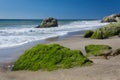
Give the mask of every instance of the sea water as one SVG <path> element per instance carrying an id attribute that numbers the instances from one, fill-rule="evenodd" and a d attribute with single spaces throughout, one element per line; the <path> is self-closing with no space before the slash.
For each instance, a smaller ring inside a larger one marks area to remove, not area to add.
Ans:
<path id="1" fill-rule="evenodd" d="M 71 32 L 81 31 L 88 30 L 96 29 L 102 26 L 108 24 L 106 23 L 100 23 L 100 20 L 58 20 L 59 27 L 58 25 L 58 27 L 44 28 L 33 28 L 35 27 L 41 23 L 41 20 L 32 20 L 28 19 L 30 20 L 20 19 L 1 19 L 0 22 L 0 49 L 3 48 L 13 47 L 23 45 L 27 43 L 28 43 L 39 40 L 45 40 L 43 39 L 54 37 L 66 35 Z"/>
<path id="2" fill-rule="evenodd" d="M 62 36 L 66 37 L 69 33 L 75 33 L 79 31 L 91 30 L 96 29 L 105 25 L 109 23 L 100 23 L 100 20 L 58 20 L 59 27 L 43 28 L 33 28 L 40 24 L 42 20 L 34 20 L 28 19 L 30 20 L 22 19 L 0 19 L 0 63 L 3 62 L 11 62 L 16 60 L 24 51 L 32 46 L 41 42 L 42 41 L 44 42 L 46 38 L 59 37 L 57 36 L 64 37 Z"/>

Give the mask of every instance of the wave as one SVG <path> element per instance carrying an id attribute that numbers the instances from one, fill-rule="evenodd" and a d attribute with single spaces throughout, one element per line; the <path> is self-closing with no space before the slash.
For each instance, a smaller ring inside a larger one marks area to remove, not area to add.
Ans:
<path id="1" fill-rule="evenodd" d="M 98 20 L 94 20 L 96 21 L 73 21 L 73 22 L 62 25 L 57 26 L 59 27 L 45 28 L 32 28 L 36 26 L 37 25 L 18 25 L 15 27 L 10 27 L 0 28 L 0 48 L 12 47 L 15 46 L 22 45 L 26 43 L 28 43 L 34 41 L 41 40 L 52 37 L 62 36 L 68 34 L 69 32 L 82 31 L 82 30 L 95 29 L 107 24 L 109 23 L 100 23 L 100 21 Z"/>

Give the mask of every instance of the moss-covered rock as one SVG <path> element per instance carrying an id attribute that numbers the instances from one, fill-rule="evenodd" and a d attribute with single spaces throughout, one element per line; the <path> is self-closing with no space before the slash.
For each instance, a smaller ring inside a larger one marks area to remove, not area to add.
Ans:
<path id="1" fill-rule="evenodd" d="M 95 31 L 90 30 L 86 30 L 88 31 L 85 31 L 84 37 L 87 38 L 91 37 L 94 32 Z"/>
<path id="2" fill-rule="evenodd" d="M 112 49 L 110 46 L 106 45 L 94 45 L 93 44 L 85 46 L 85 48 L 87 55 L 86 54 L 87 57 L 94 56 L 108 56 L 112 53 L 111 49 Z"/>
<path id="3" fill-rule="evenodd" d="M 96 30 L 91 37 L 91 38 L 96 39 L 103 39 L 111 37 L 119 34 L 120 32 L 120 22 L 115 22 L 117 23 L 112 23 L 105 26 Z"/>
<path id="4" fill-rule="evenodd" d="M 102 30 L 96 30 L 91 37 L 93 39 L 104 39 L 104 36 Z"/>
<path id="5" fill-rule="evenodd" d="M 120 54 L 120 48 L 116 50 L 113 54 L 113 56 L 116 56 Z"/>
<path id="6" fill-rule="evenodd" d="M 49 71 L 54 70 L 60 68 L 70 68 L 76 66 L 82 66 L 86 65 L 91 64 L 91 61 L 84 56 L 83 55 L 79 50 L 71 50 L 68 48 L 61 46 L 57 44 L 51 44 L 47 45 L 43 44 L 39 44 L 26 51 L 25 52 L 24 54 L 20 56 L 20 58 L 16 61 L 12 70 L 31 70 L 35 71 L 40 69 L 44 70 L 48 70 Z"/>

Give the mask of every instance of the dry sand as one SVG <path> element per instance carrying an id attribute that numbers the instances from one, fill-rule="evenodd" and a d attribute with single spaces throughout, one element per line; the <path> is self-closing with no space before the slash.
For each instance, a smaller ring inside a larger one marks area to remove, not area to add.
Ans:
<path id="1" fill-rule="evenodd" d="M 50 72 L 44 71 L 40 71 L 42 70 L 34 72 L 30 71 L 18 71 L 14 72 L 10 71 L 0 71 L 0 80 L 120 80 L 120 55 L 118 55 L 118 56 L 110 58 L 109 60 L 103 59 L 92 59 L 94 63 L 92 66 L 84 67 L 76 67 L 69 69 L 61 69 Z M 84 46 L 90 44 L 103 44 L 110 45 L 113 49 L 113 51 L 118 48 L 120 48 L 120 38 L 116 37 L 110 39 L 100 40 L 88 39 L 80 38 L 80 37 L 76 35 L 77 36 L 70 37 L 72 38 L 67 38 L 63 40 L 51 42 L 52 43 L 57 43 L 70 48 L 73 49 L 78 49 L 82 51 L 84 53 L 85 53 Z"/>

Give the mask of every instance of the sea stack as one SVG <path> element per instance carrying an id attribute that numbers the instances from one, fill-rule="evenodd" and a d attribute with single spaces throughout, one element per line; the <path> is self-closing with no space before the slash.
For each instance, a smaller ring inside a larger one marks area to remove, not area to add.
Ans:
<path id="1" fill-rule="evenodd" d="M 120 21 L 120 14 L 112 14 L 112 15 L 104 17 L 101 22 L 116 22 Z"/>
<path id="2" fill-rule="evenodd" d="M 41 24 L 34 28 L 43 28 L 56 27 L 58 26 L 58 22 L 57 19 L 51 17 L 44 19 L 41 23 Z"/>

